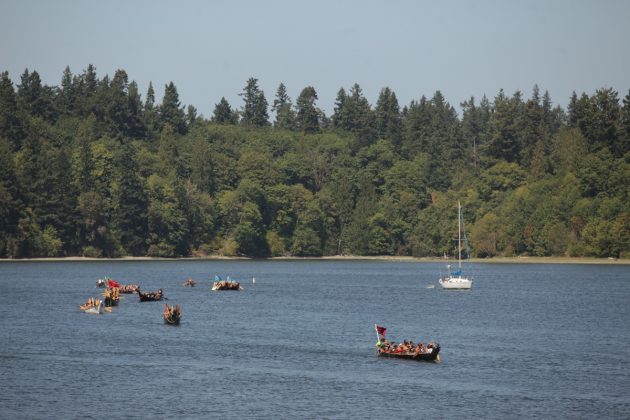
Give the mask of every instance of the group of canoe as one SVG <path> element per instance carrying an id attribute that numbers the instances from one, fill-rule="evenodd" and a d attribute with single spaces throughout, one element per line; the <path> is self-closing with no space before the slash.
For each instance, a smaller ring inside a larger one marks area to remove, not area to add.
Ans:
<path id="1" fill-rule="evenodd" d="M 82 305 L 78 307 L 86 313 L 95 314 L 101 314 L 105 311 L 112 312 L 112 307 L 117 306 L 120 300 L 120 294 L 128 294 L 137 293 L 139 298 L 140 302 L 153 301 L 159 301 L 165 298 L 162 288 L 152 292 L 141 292 L 140 287 L 135 284 L 122 285 L 115 280 L 106 277 L 105 279 L 98 279 L 95 286 L 106 289 L 102 292 L 103 299 L 99 299 L 91 297 Z M 178 325 L 181 319 L 181 309 L 180 305 L 169 306 L 165 304 L 163 315 L 164 322 L 173 325 Z M 194 281 L 190 278 L 185 285 L 194 286 Z"/>
<path id="2" fill-rule="evenodd" d="M 138 295 L 140 302 L 155 301 L 160 301 L 165 299 L 163 289 L 151 292 L 142 292 L 137 284 L 121 284 L 110 278 L 106 277 L 103 279 L 98 279 L 96 283 L 97 287 L 104 288 L 103 299 L 99 299 L 91 297 L 82 305 L 79 308 L 87 313 L 96 314 L 102 314 L 104 311 L 111 312 L 113 306 L 117 306 L 120 300 L 120 294 L 130 294 L 135 293 Z M 162 315 L 165 323 L 172 325 L 178 325 L 182 317 L 181 307 L 179 304 L 171 306 L 165 304 Z M 244 290 L 238 281 L 227 280 L 222 280 L 219 276 L 215 276 L 215 280 L 212 285 L 212 291 L 225 290 Z M 181 285 L 184 287 L 196 287 L 196 282 L 190 277 Z"/>
<path id="3" fill-rule="evenodd" d="M 96 281 L 97 287 L 105 287 L 103 294 L 103 300 L 90 297 L 85 304 L 81 305 L 80 309 L 87 313 L 101 314 L 104 310 L 110 312 L 112 307 L 118 305 L 121 293 L 138 293 L 140 302 L 151 301 L 159 301 L 165 298 L 161 288 L 154 292 L 141 292 L 139 286 L 134 284 L 122 285 L 114 280 L 106 278 Z M 440 362 L 440 345 L 431 341 L 426 347 L 422 343 L 416 344 L 406 340 L 399 344 L 385 340 L 386 328 L 375 325 L 378 341 L 376 345 L 379 356 L 414 360 L 419 361 Z M 179 325 L 182 315 L 181 307 L 179 304 L 171 306 L 165 304 L 162 314 L 165 323 L 171 325 Z M 215 280 L 212 285 L 212 291 L 227 290 L 239 291 L 244 289 L 239 282 L 221 279 L 219 276 L 215 276 Z M 186 287 L 196 287 L 196 282 L 190 277 L 181 286 Z"/>

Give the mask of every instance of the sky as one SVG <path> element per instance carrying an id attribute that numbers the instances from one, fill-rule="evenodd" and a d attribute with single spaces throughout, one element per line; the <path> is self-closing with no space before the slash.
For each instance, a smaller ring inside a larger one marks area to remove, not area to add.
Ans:
<path id="1" fill-rule="evenodd" d="M 630 88 L 630 0 L 473 0 L 467 1 L 283 0 L 182 1 L 0 0 L 0 71 L 7 71 L 16 86 L 24 69 L 36 70 L 46 85 L 59 85 L 66 65 L 76 74 L 95 64 L 99 78 L 123 68 L 131 80 L 137 81 L 144 100 L 150 80 L 155 88 L 157 102 L 161 101 L 165 84 L 173 81 L 183 105 L 193 104 L 204 116 L 209 117 L 222 96 L 234 107 L 243 107 L 241 93 L 249 77 L 256 77 L 270 105 L 281 82 L 285 84 L 293 103 L 305 86 L 313 86 L 318 94 L 317 105 L 330 115 L 339 89 L 358 83 L 369 102 L 375 106 L 381 88 L 388 87 L 396 93 L 401 107 L 439 90 L 457 110 L 461 101 L 486 95 L 491 100 L 502 88 L 509 96 L 519 89 L 528 98 L 535 84 L 550 93 L 553 103 L 565 107 L 572 92 L 593 94 L 599 88 L 614 88 L 622 99 Z"/>

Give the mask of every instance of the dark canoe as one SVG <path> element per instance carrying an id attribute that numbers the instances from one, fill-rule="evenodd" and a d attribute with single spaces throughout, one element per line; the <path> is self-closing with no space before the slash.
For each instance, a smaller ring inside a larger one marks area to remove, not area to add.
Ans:
<path id="1" fill-rule="evenodd" d="M 163 318 L 166 324 L 173 325 L 179 325 L 181 318 L 181 308 L 179 304 L 178 305 L 172 306 L 165 305 L 163 312 Z"/>
<path id="2" fill-rule="evenodd" d="M 119 303 L 119 298 L 115 298 L 108 296 L 104 298 L 104 306 L 106 307 L 110 307 L 117 306 Z"/>
<path id="3" fill-rule="evenodd" d="M 156 292 L 152 292 L 142 293 L 139 289 L 137 293 L 138 293 L 139 298 L 140 302 L 151 301 L 158 301 L 163 299 L 163 293 L 161 289 Z"/>
<path id="4" fill-rule="evenodd" d="M 423 361 L 432 362 L 439 361 L 440 345 L 434 347 L 432 352 L 430 353 L 419 354 L 417 355 L 406 353 L 392 353 L 383 351 L 378 348 L 378 355 L 382 357 L 386 357 L 404 359 L 419 361 Z"/>
<path id="5" fill-rule="evenodd" d="M 181 315 L 173 314 L 171 316 L 163 315 L 164 321 L 166 324 L 173 325 L 179 325 L 181 317 Z"/>

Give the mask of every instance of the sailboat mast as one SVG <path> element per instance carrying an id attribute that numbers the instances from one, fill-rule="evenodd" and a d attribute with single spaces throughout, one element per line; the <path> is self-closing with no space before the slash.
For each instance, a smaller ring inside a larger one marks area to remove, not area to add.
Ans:
<path id="1" fill-rule="evenodd" d="M 461 270 L 461 203 L 462 202 L 458 201 L 458 261 L 460 272 Z"/>

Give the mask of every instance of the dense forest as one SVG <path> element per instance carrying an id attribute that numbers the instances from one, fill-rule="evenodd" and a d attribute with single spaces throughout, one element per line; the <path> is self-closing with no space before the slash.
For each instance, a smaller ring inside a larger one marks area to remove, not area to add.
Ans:
<path id="1" fill-rule="evenodd" d="M 375 105 L 369 103 L 358 84 L 338 91 L 332 116 L 318 108 L 316 88 L 307 85 L 293 102 L 282 83 L 269 101 L 254 77 L 247 80 L 240 94 L 244 103 L 236 105 L 221 97 L 210 118 L 203 118 L 192 105 L 182 106 L 174 83 L 167 84 L 160 104 L 150 83 L 144 98 L 123 69 L 100 79 L 92 65 L 78 75 L 65 68 L 59 86 L 45 86 L 36 71 L 25 70 L 15 85 L 7 72 L 0 73 L 0 257 L 12 258 L 77 255 L 111 257 L 126 255 L 172 257 L 196 255 L 256 256 L 385 255 L 441 256 L 454 254 L 457 228 L 457 202 L 461 200 L 473 257 L 562 255 L 630 258 L 630 91 L 622 99 L 614 89 L 602 88 L 591 95 L 573 93 L 566 110 L 553 105 L 550 95 L 534 86 L 529 99 L 518 91 L 510 95 L 500 90 L 493 99 L 471 97 L 461 104 L 460 113 L 438 91 L 401 107 L 393 90 L 383 87 Z"/>

